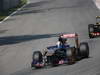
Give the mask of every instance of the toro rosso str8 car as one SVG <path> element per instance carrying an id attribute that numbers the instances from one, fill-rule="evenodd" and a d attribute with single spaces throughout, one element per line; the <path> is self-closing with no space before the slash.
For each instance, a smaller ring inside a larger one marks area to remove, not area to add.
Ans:
<path id="1" fill-rule="evenodd" d="M 91 38 L 100 37 L 100 16 L 96 16 L 96 25 L 92 24 L 89 24 L 88 27 L 89 37 Z"/>
<path id="2" fill-rule="evenodd" d="M 40 68 L 48 65 L 55 66 L 59 65 L 60 64 L 74 64 L 75 63 L 77 59 L 86 58 L 90 57 L 89 56 L 89 47 L 87 42 L 82 42 L 80 43 L 78 39 L 78 34 L 74 33 L 75 34 L 64 34 L 60 37 L 65 38 L 67 38 L 70 43 L 71 44 L 66 45 L 66 47 L 64 48 L 58 48 L 57 45 L 53 46 L 50 46 L 45 49 L 44 49 L 41 51 L 34 51 L 33 53 L 31 65 L 32 68 Z"/>

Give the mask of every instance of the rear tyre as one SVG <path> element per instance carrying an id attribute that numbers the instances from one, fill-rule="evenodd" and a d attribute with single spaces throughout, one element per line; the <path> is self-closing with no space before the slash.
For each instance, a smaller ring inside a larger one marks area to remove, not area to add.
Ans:
<path id="1" fill-rule="evenodd" d="M 67 57 L 68 61 L 68 64 L 74 64 L 76 62 L 75 55 L 75 48 L 74 47 L 72 48 L 68 48 L 66 52 Z"/>
<path id="2" fill-rule="evenodd" d="M 90 34 L 93 32 L 94 32 L 94 25 L 93 24 L 89 24 L 88 27 L 89 36 L 90 38 L 94 38 L 94 36 Z"/>
<path id="3" fill-rule="evenodd" d="M 80 43 L 79 55 L 83 58 L 88 58 L 89 56 L 89 47 L 87 42 L 84 42 Z"/>
<path id="4" fill-rule="evenodd" d="M 39 62 L 37 63 L 42 63 L 43 61 L 43 57 L 41 52 L 39 51 L 35 51 L 33 54 L 32 60 L 33 59 L 31 66 L 31 67 L 40 68 L 40 67 L 35 66 L 36 63 Z"/>

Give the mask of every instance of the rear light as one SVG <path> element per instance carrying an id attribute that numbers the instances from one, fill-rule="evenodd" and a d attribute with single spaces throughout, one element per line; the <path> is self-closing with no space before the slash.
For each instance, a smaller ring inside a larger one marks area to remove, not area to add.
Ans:
<path id="1" fill-rule="evenodd" d="M 90 34 L 94 36 L 95 34 L 96 33 L 92 33 Z"/>
<path id="2" fill-rule="evenodd" d="M 97 34 L 98 35 L 100 35 L 99 31 Z"/>
<path id="3" fill-rule="evenodd" d="M 100 32 L 93 32 L 95 33 L 91 33 L 91 35 L 95 36 L 99 36 L 100 34 Z"/>

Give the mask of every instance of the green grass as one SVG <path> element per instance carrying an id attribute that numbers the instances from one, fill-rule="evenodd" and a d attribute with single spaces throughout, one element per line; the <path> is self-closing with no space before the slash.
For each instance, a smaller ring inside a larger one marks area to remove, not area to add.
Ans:
<path id="1" fill-rule="evenodd" d="M 21 6 L 27 3 L 27 0 L 21 0 L 19 6 Z"/>
<path id="2" fill-rule="evenodd" d="M 18 6 L 13 8 L 11 8 L 5 11 L 0 12 L 0 21 L 1 21 L 13 12 L 15 11 L 22 6 L 27 3 L 27 0 L 21 0 Z"/>

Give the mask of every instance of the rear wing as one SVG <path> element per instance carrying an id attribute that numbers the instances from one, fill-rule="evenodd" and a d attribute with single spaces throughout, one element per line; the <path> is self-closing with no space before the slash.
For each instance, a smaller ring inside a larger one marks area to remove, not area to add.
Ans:
<path id="1" fill-rule="evenodd" d="M 65 38 L 75 38 L 79 35 L 75 33 L 73 34 L 64 34 L 60 37 Z"/>
<path id="2" fill-rule="evenodd" d="M 77 48 L 79 48 L 79 45 L 78 34 L 76 33 L 72 34 L 64 34 L 60 36 L 63 38 L 74 38 L 75 39 L 76 47 Z"/>

